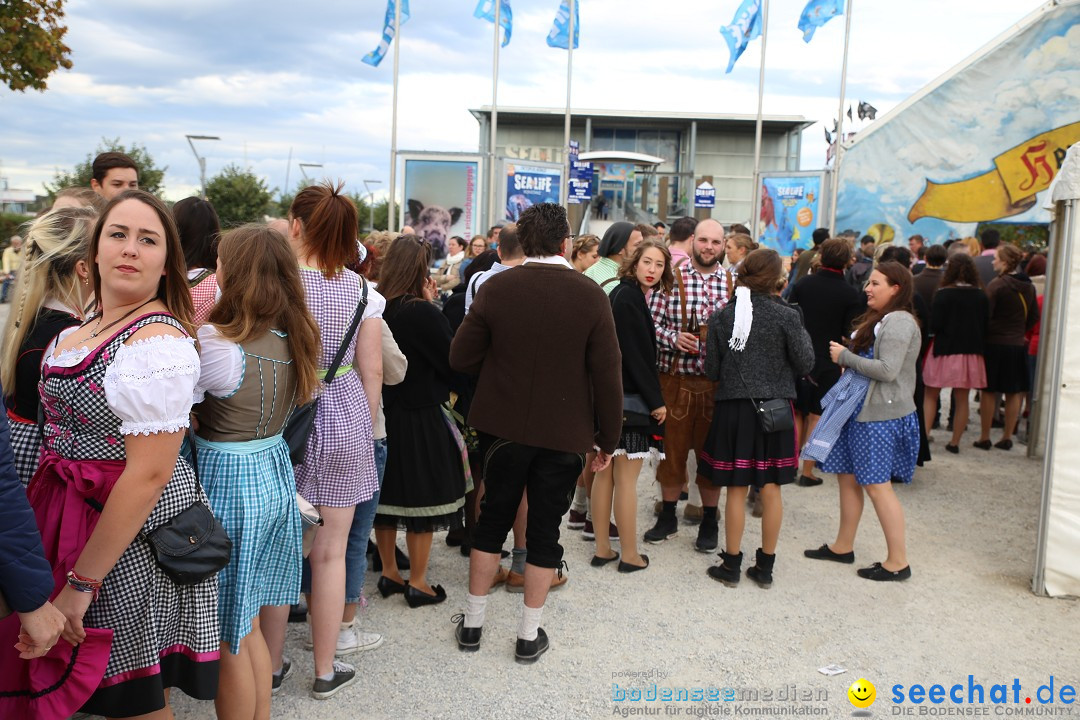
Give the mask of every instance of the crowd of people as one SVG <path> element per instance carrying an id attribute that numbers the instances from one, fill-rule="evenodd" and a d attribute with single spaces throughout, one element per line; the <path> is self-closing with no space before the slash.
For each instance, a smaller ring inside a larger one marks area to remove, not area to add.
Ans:
<path id="1" fill-rule="evenodd" d="M 994 231 L 941 247 L 914 236 L 907 247 L 817 229 L 812 246 L 787 266 L 776 251 L 758 246 L 747 227 L 681 217 L 665 228 L 616 221 L 601 236 L 572 236 L 564 208 L 544 202 L 525 210 L 517 222 L 469 239 L 450 237 L 448 258 L 433 269 L 433 247 L 415 233 L 377 233 L 358 241 L 356 208 L 338 183 L 313 185 L 297 193 L 286 219 L 222 230 L 212 204 L 196 197 L 167 205 L 138 187 L 138 167 L 122 154 L 105 153 L 94 162 L 92 187 L 65 190 L 4 254 L 4 295 L 12 304 L 0 351 L 0 378 L 8 419 L 0 422 L 0 525 L 11 562 L 0 563 L 0 596 L 13 613 L 5 622 L 17 642 L 0 656 L 0 672 L 23 683 L 22 700 L 51 695 L 45 717 L 63 718 L 78 710 L 108 717 L 170 718 L 169 688 L 216 703 L 218 718 L 262 719 L 294 670 L 285 652 L 286 623 L 305 608 L 314 667 L 310 695 L 327 700 L 360 678 L 346 657 L 381 646 L 382 634 L 361 624 L 369 557 L 382 598 L 401 595 L 410 610 L 455 600 L 453 640 L 461 651 L 479 651 L 492 588 L 524 594 L 514 658 L 533 664 L 551 647 L 542 622 L 548 593 L 567 584 L 560 534 L 564 525 L 596 543 L 590 566 L 635 574 L 651 566 L 639 543 L 660 544 L 679 535 L 681 518 L 697 526 L 694 549 L 720 558 L 701 572 L 731 588 L 741 582 L 746 514 L 761 519 L 761 542 L 745 575 L 763 588 L 772 586 L 781 539 L 784 485 L 819 486 L 818 471 L 837 475 L 839 507 L 836 539 L 803 552 L 807 558 L 852 564 L 864 497 L 869 496 L 886 537 L 887 556 L 856 573 L 875 582 L 910 579 L 903 510 L 893 485 L 910 483 L 943 419 L 951 434 L 945 451 L 959 454 L 972 392 L 979 393 L 980 432 L 974 448 L 1010 450 L 1032 382 L 1045 258 L 1002 242 Z M 26 668 L 43 656 L 87 663 L 99 656 L 85 690 L 61 678 L 42 694 Z M 470 559 L 468 579 L 428 577 L 436 532 Z M 656 522 L 639 535 L 639 479 L 647 459 L 656 461 Z M 164 537 L 190 538 L 191 549 L 172 553 Z"/>

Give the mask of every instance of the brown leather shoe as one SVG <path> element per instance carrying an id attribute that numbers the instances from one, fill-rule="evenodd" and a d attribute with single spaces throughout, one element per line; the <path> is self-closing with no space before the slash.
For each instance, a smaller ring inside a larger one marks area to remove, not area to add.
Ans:
<path id="1" fill-rule="evenodd" d="M 516 593 L 524 593 L 524 575 L 511 571 L 508 572 L 505 584 L 507 592 Z M 568 581 L 568 577 L 564 574 L 560 567 L 553 576 L 550 589 L 553 590 L 563 586 Z"/>
<path id="2" fill-rule="evenodd" d="M 503 583 L 507 582 L 510 575 L 510 573 L 508 569 L 500 565 L 494 576 L 491 586 L 492 589 Z"/>

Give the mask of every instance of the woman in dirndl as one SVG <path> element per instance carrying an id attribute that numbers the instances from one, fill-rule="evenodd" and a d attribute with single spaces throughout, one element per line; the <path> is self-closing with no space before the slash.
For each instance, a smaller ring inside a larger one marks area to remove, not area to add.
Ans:
<path id="1" fill-rule="evenodd" d="M 298 399 L 309 399 L 318 388 L 319 331 L 303 300 L 303 288 L 293 252 L 283 235 L 263 225 L 250 225 L 227 232 L 219 243 L 217 267 L 222 296 L 198 334 L 201 350 L 201 371 L 198 388 L 206 397 L 195 409 L 198 424 L 194 452 L 197 469 L 215 512 L 233 543 L 230 562 L 219 574 L 219 619 L 221 630 L 220 687 L 216 705 L 218 720 L 269 718 L 272 670 L 269 651 L 258 620 L 261 606 L 288 606 L 299 601 L 301 574 L 301 524 L 296 498 L 294 474 L 282 430 Z"/>
<path id="2" fill-rule="evenodd" d="M 372 420 L 379 405 L 382 387 L 381 322 L 376 319 L 363 322 L 352 337 L 345 337 L 361 304 L 363 285 L 360 276 L 345 267 L 357 257 L 356 233 L 358 222 L 355 205 L 343 191 L 343 184 L 322 183 L 305 188 L 296 195 L 289 212 L 289 241 L 298 260 L 307 306 L 321 331 L 320 374 L 324 376 L 341 346 L 346 346 L 344 360 L 333 378 L 325 378 L 303 463 L 295 467 L 297 492 L 320 510 L 324 525 L 317 531 L 309 559 L 311 569 L 310 608 L 315 677 L 310 694 L 317 699 L 327 699 L 357 680 L 356 667 L 335 659 L 346 598 L 346 552 L 356 506 L 371 499 L 379 489 L 372 435 Z M 282 678 L 286 671 L 283 657 L 277 656 L 284 644 L 284 624 L 271 649 L 276 673 Z"/>
<path id="3" fill-rule="evenodd" d="M 724 522 L 724 549 L 720 552 L 721 564 L 708 568 L 708 576 L 733 588 L 740 580 L 743 555 L 740 547 L 745 523 L 745 503 L 750 487 L 756 488 L 762 501 L 761 546 L 757 551 L 755 565 L 747 569 L 747 576 L 763 587 L 771 586 L 782 515 L 781 486 L 794 481 L 797 467 L 793 408 L 789 407 L 796 396 L 795 378 L 810 371 L 814 363 L 813 347 L 798 310 L 787 305 L 775 294 L 783 272 L 780 256 L 772 249 L 757 249 L 748 254 L 740 266 L 734 301 L 710 318 L 706 346 L 706 375 L 716 383 L 714 415 L 697 466 L 703 499 L 715 509 L 721 487 L 727 488 Z M 793 419 L 786 429 L 766 432 L 759 421 L 756 403 L 779 399 L 786 400 Z M 703 536 L 699 532 L 698 549 L 702 547 Z"/>
<path id="4" fill-rule="evenodd" d="M 906 554 L 904 513 L 890 480 L 910 483 L 919 457 L 920 431 L 914 399 L 916 368 L 922 340 L 919 325 L 913 313 L 913 279 L 906 265 L 893 261 L 880 262 L 866 284 L 867 311 L 856 320 L 849 347 L 830 342 L 830 359 L 847 369 L 836 387 L 848 386 L 848 377 L 854 390 L 843 402 L 829 402 L 803 454 L 818 452 L 820 470 L 838 475 L 840 518 L 836 541 L 803 552 L 806 557 L 848 564 L 855 563 L 853 546 L 863 510 L 864 492 L 871 499 L 886 539 L 887 558 L 857 571 L 858 576 L 875 581 L 903 581 L 912 576 Z"/>
<path id="5" fill-rule="evenodd" d="M 923 376 L 926 386 L 924 405 L 926 432 L 929 437 L 931 423 L 937 412 L 937 406 L 942 388 L 952 388 L 953 420 L 951 440 L 944 447 L 949 453 L 958 454 L 960 441 L 969 420 L 969 402 L 971 389 L 986 387 L 986 374 L 983 356 L 989 311 L 988 299 L 981 286 L 980 278 L 973 260 L 965 254 L 956 254 L 948 261 L 941 285 L 933 296 L 930 324 L 933 341 L 924 361 Z"/>
<path id="6" fill-rule="evenodd" d="M 212 204 L 207 200 L 197 197 L 190 197 L 181 200 L 174 205 L 172 211 L 179 231 L 187 268 L 188 283 L 194 307 L 193 322 L 197 327 L 205 323 L 220 293 L 215 273 L 217 262 L 216 245 L 221 234 L 219 218 Z"/>
<path id="7" fill-rule="evenodd" d="M 15 304 L 6 321 L 0 358 L 0 378 L 6 393 L 5 402 L 11 429 L 11 441 L 17 473 L 23 485 L 27 485 L 38 466 L 41 453 L 41 434 L 38 425 L 40 403 L 38 390 L 44 353 L 63 330 L 79 325 L 82 321 L 82 311 L 92 293 L 86 256 L 97 213 L 90 208 L 67 207 L 44 214 L 31 224 L 25 238 L 23 261 L 14 291 Z"/>
<path id="8" fill-rule="evenodd" d="M 172 718 L 167 691 L 175 687 L 198 699 L 214 699 L 218 685 L 217 577 L 211 576 L 193 585 L 178 586 L 158 565 L 144 534 L 173 519 L 196 501 L 208 502 L 189 464 L 178 456 L 200 367 L 190 322 L 191 306 L 177 230 L 169 211 L 159 199 L 141 190 L 121 192 L 107 205 L 93 232 L 88 253 L 97 308 L 84 325 L 61 333 L 55 351 L 47 355 L 42 371 L 41 397 L 45 416 L 43 458 L 28 491 L 59 591 L 53 602 L 67 618 L 63 639 L 73 645 L 83 642 L 91 628 L 112 630 L 111 652 L 100 684 L 82 710 L 107 717 Z"/>
<path id="9" fill-rule="evenodd" d="M 663 459 L 662 425 L 667 412 L 661 391 L 656 362 L 656 339 L 654 323 L 646 302 L 646 294 L 653 292 L 671 292 L 674 282 L 670 252 L 662 243 L 651 240 L 640 243 L 620 272 L 619 281 L 609 296 L 622 358 L 621 371 L 625 400 L 623 428 L 611 462 L 605 469 L 595 474 L 590 501 L 595 517 L 610 518 L 614 500 L 614 516 L 622 551 L 622 560 L 611 548 L 609 522 L 594 523 L 596 549 L 590 565 L 598 568 L 619 559 L 618 570 L 624 573 L 645 569 L 649 564 L 648 556 L 639 553 L 636 542 L 637 482 L 644 459 L 654 454 Z"/>
<path id="10" fill-rule="evenodd" d="M 438 291 L 429 273 L 431 245 L 412 235 L 396 239 L 385 255 L 378 288 L 388 302 L 383 316 L 409 365 L 403 382 L 384 391 L 384 406 L 389 443 L 385 476 L 374 524 L 383 570 L 377 586 L 383 598 L 400 592 L 412 608 L 444 602 L 447 596 L 441 585 L 429 585 L 427 568 L 434 531 L 461 529 L 466 492 L 472 489 L 465 444 L 447 408 L 450 385 L 458 380 L 448 363 L 452 334 L 448 320 L 432 302 Z M 405 530 L 411 568 L 408 580 L 402 578 L 396 560 L 396 531 Z"/>

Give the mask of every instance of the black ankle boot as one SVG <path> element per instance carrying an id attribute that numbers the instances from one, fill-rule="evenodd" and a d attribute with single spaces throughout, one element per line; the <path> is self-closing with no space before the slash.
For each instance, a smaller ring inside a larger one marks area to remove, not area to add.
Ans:
<path id="1" fill-rule="evenodd" d="M 708 575 L 714 579 L 730 587 L 736 587 L 740 580 L 741 576 L 741 566 L 743 558 L 743 552 L 736 555 L 732 555 L 724 551 L 719 554 L 722 560 L 722 565 L 710 567 L 707 571 Z"/>
<path id="2" fill-rule="evenodd" d="M 773 580 L 772 573 L 776 556 L 775 554 L 765 554 L 762 549 L 758 548 L 756 552 L 756 564 L 747 570 L 747 576 L 764 589 L 770 588 Z"/>

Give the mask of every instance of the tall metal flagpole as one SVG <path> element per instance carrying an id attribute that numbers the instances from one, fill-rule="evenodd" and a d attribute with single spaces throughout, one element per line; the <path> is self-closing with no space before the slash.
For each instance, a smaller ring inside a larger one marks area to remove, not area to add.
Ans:
<path id="1" fill-rule="evenodd" d="M 768 20 L 768 0 L 763 0 L 762 7 L 762 25 L 757 114 L 755 134 L 754 169 L 753 181 L 754 185 L 752 195 L 753 205 L 751 210 L 750 227 L 756 227 L 758 219 L 754 216 L 758 213 L 757 207 L 759 202 L 760 184 L 759 177 L 763 127 L 763 92 L 765 73 L 766 45 Z"/>
<path id="2" fill-rule="evenodd" d="M 395 211 L 396 179 L 398 92 L 399 61 L 401 44 L 400 34 L 401 20 L 401 0 L 395 0 L 394 51 L 393 79 L 391 157 L 389 182 L 388 219 L 388 230 L 393 232 L 396 228 L 397 215 Z"/>
<path id="3" fill-rule="evenodd" d="M 497 91 L 499 64 L 500 46 L 501 0 L 494 0 L 495 8 L 493 51 L 493 93 L 489 144 L 488 191 L 488 228 L 496 223 L 496 196 L 497 192 L 496 183 L 496 142 L 498 115 L 497 102 Z"/>
<path id="4" fill-rule="evenodd" d="M 568 40 L 567 93 L 564 127 L 564 137 L 563 156 L 564 176 L 560 193 L 560 202 L 565 208 L 568 204 L 567 200 L 570 171 L 570 164 L 569 151 L 571 120 L 571 93 L 572 71 L 572 56 L 574 41 L 575 24 L 574 26 L 576 0 L 569 0 L 568 6 L 569 10 Z"/>
<path id="5" fill-rule="evenodd" d="M 830 231 L 834 236 L 837 232 L 836 223 L 839 182 L 839 174 L 843 151 L 843 125 L 849 45 L 852 13 L 854 0 L 847 0 L 845 11 L 845 34 L 839 107 L 839 117 L 837 126 L 836 147 L 834 155 L 830 206 L 829 225 Z"/>

